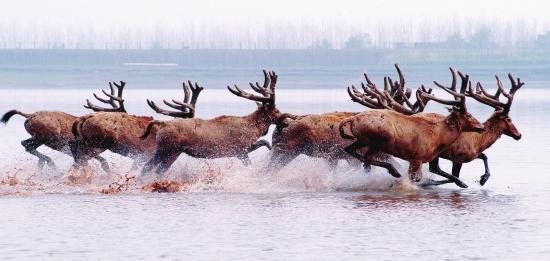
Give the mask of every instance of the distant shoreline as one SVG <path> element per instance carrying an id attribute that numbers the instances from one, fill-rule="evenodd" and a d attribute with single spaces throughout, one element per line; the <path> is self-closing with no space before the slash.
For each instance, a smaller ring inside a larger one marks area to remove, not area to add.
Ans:
<path id="1" fill-rule="evenodd" d="M 550 48 L 544 49 L 539 48 L 527 49 L 504 49 L 500 48 L 488 49 L 463 48 L 459 49 L 435 48 L 411 48 L 377 49 L 370 48 L 368 49 L 273 49 L 103 49 L 0 49 L 0 65 L 5 64 L 15 65 L 42 63 L 55 64 L 98 63 L 114 65 L 127 64 L 183 64 L 193 60 L 209 64 L 228 64 L 232 62 L 240 64 L 266 63 L 304 65 L 312 64 L 320 66 L 337 64 L 348 65 L 369 65 L 390 62 L 424 63 L 428 62 L 443 63 L 484 63 L 501 61 L 514 62 L 550 62 Z"/>

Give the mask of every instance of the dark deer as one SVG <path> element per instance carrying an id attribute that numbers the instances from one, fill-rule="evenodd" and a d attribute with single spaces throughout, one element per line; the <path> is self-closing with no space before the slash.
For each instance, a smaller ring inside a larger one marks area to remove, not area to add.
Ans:
<path id="1" fill-rule="evenodd" d="M 85 107 L 96 111 L 94 113 L 80 117 L 76 120 L 72 126 L 72 131 L 77 138 L 76 145 L 72 147 L 76 166 L 85 165 L 88 160 L 106 150 L 135 159 L 134 164 L 132 168 L 136 168 L 138 162 L 144 158 L 149 158 L 155 150 L 155 142 L 154 138 L 144 139 L 139 138 L 153 118 L 148 116 L 139 116 L 127 114 L 124 108 L 124 101 L 122 98 L 123 81 L 120 85 L 116 85 L 118 89 L 116 97 L 111 86 L 111 93 L 103 92 L 109 99 L 102 99 L 93 94 L 101 102 L 112 105 L 113 109 L 100 107 L 92 104 L 88 101 Z M 185 118 L 194 117 L 195 113 L 195 104 L 199 95 L 203 88 L 196 83 L 194 85 L 189 81 L 189 85 L 183 84 L 184 97 L 183 101 L 178 101 L 174 100 L 171 102 L 164 101 L 165 104 L 180 111 L 169 111 L 161 109 L 152 101 L 148 100 L 146 101 L 155 111 L 169 116 Z M 155 133 L 156 129 L 151 130 Z"/>
<path id="2" fill-rule="evenodd" d="M 420 113 L 412 115 L 407 115 L 391 110 L 375 110 L 364 112 L 341 121 L 339 128 L 342 138 L 349 139 L 355 139 L 354 143 L 345 148 L 346 152 L 367 164 L 386 168 L 391 175 L 397 178 L 402 176 L 390 163 L 379 161 L 376 157 L 381 151 L 409 162 L 409 175 L 412 181 L 419 181 L 421 177 L 420 168 L 422 163 L 431 161 L 457 139 L 462 132 L 475 131 L 483 131 L 483 126 L 466 110 L 465 97 L 464 93 L 468 84 L 469 76 L 460 74 L 462 79 L 461 91 L 457 93 L 454 83 L 452 88 L 440 87 L 454 96 L 455 100 L 445 100 L 434 96 L 420 89 L 422 98 L 451 106 L 449 115 L 443 119 L 432 113 Z M 365 155 L 360 155 L 357 151 L 361 149 L 366 149 Z M 349 125 L 348 132 L 343 129 Z M 394 102 L 387 99 L 392 106 Z M 460 186 L 467 187 L 462 182 Z M 386 91 L 385 98 L 389 96 Z"/>
<path id="3" fill-rule="evenodd" d="M 448 174 L 439 168 L 439 158 L 443 158 L 453 162 L 452 171 L 452 175 L 458 178 L 463 163 L 469 162 L 475 159 L 480 159 L 484 161 L 485 172 L 480 178 L 480 184 L 483 186 L 489 178 L 490 174 L 487 157 L 483 151 L 490 147 L 503 134 L 511 137 L 518 141 L 521 137 L 521 134 L 512 122 L 509 113 L 516 91 L 520 89 L 524 84 L 519 78 L 515 79 L 511 74 L 508 74 L 511 84 L 511 88 L 509 93 L 505 91 L 502 83 L 498 76 L 495 76 L 497 82 L 498 88 L 494 96 L 487 93 L 480 83 L 477 83 L 475 93 L 470 85 L 466 95 L 473 98 L 477 101 L 486 105 L 493 107 L 495 111 L 484 123 L 485 130 L 481 133 L 469 132 L 463 132 L 456 141 L 433 160 L 429 164 L 431 172 Z M 427 185 L 438 185 L 453 182 L 448 180 L 441 181 L 432 181 Z M 501 94 L 507 98 L 507 103 L 499 102 L 499 97 Z"/>
<path id="4" fill-rule="evenodd" d="M 146 139 L 151 137 L 155 138 L 155 135 L 150 135 L 154 126 L 159 126 L 156 136 L 156 151 L 153 157 L 146 164 L 142 170 L 142 174 L 147 173 L 156 168 L 156 173 L 161 173 L 166 171 L 178 157 L 182 153 L 199 158 L 210 158 L 237 157 L 247 164 L 249 152 L 261 146 L 265 145 L 265 141 L 258 141 L 258 138 L 266 134 L 270 125 L 278 119 L 280 114 L 275 104 L 275 89 L 277 78 L 275 72 L 268 72 L 264 70 L 264 83 L 262 87 L 259 83 L 250 84 L 252 89 L 261 95 L 248 93 L 237 86 L 232 87 L 228 86 L 228 90 L 235 95 L 257 102 L 258 109 L 247 116 L 221 116 L 208 120 L 195 118 L 191 119 L 179 119 L 168 121 L 151 121 L 141 138 Z"/>
<path id="5" fill-rule="evenodd" d="M 24 125 L 26 130 L 32 137 L 21 142 L 25 150 L 39 159 L 38 165 L 41 170 L 45 164 L 56 170 L 55 164 L 51 158 L 37 151 L 37 148 L 44 145 L 54 150 L 73 156 L 69 147 L 69 143 L 74 141 L 75 138 L 71 131 L 72 124 L 77 117 L 73 115 L 60 111 L 51 111 L 47 110 L 39 111 L 29 114 L 16 110 L 10 110 L 4 114 L 0 121 L 6 124 L 13 115 L 20 115 L 26 118 Z M 93 157 L 100 161 L 103 168 L 107 171 L 109 168 L 107 161 L 103 158 L 98 156 Z"/>
<path id="6" fill-rule="evenodd" d="M 328 161 L 329 165 L 332 170 L 337 166 L 339 160 L 346 160 L 349 162 L 356 159 L 344 151 L 344 148 L 350 145 L 352 141 L 340 137 L 338 129 L 339 123 L 346 118 L 357 114 L 360 112 L 330 112 L 332 113 L 302 115 L 282 114 L 276 125 L 272 138 L 272 145 L 273 147 L 271 161 L 268 168 L 271 172 L 276 166 L 283 167 L 301 154 L 324 159 Z M 361 93 L 353 86 L 348 88 L 348 92 L 352 100 L 372 109 L 382 109 L 386 108 L 387 104 L 373 100 L 374 95 L 371 89 L 367 87 L 373 84 L 365 72 L 364 76 L 368 84 L 361 83 L 365 93 Z M 404 99 L 403 95 L 411 96 L 411 89 L 405 89 L 405 78 L 399 66 L 395 64 L 399 77 L 400 81 L 393 83 L 390 77 L 385 77 L 386 89 L 396 100 L 401 101 L 408 100 Z M 418 103 L 415 107 L 419 107 Z"/>

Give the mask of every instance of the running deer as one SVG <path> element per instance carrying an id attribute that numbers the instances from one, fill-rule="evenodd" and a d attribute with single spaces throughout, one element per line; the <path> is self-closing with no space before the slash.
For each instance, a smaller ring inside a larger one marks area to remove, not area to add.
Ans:
<path id="1" fill-rule="evenodd" d="M 37 151 L 37 148 L 44 145 L 54 150 L 73 156 L 69 145 L 75 142 L 75 137 L 71 131 L 71 127 L 73 123 L 78 117 L 61 111 L 56 111 L 44 110 L 29 114 L 16 110 L 11 110 L 4 114 L 0 121 L 5 124 L 8 122 L 11 117 L 17 114 L 26 118 L 24 125 L 26 130 L 32 137 L 21 142 L 26 151 L 39 158 L 38 165 L 42 169 L 45 164 L 55 169 L 55 164 L 51 158 Z M 95 155 L 94 158 L 100 161 L 102 167 L 105 171 L 109 171 L 109 166 L 106 160 L 99 155 Z M 109 103 L 114 108 L 110 109 L 106 108 L 106 110 L 113 110 L 117 109 L 117 105 L 113 103 Z M 112 83 L 109 84 L 112 90 Z M 115 83 L 116 87 L 120 85 Z"/>
<path id="2" fill-rule="evenodd" d="M 487 156 L 483 152 L 501 137 L 502 134 L 509 136 L 517 140 L 521 139 L 521 134 L 512 122 L 509 113 L 516 91 L 520 89 L 524 84 L 519 78 L 515 79 L 511 74 L 508 74 L 511 84 L 511 88 L 509 92 L 505 91 L 502 83 L 498 76 L 495 76 L 498 88 L 494 95 L 489 95 L 478 81 L 476 85 L 475 93 L 470 85 L 466 95 L 473 98 L 479 102 L 494 108 L 495 112 L 483 123 L 485 129 L 482 133 L 468 132 L 463 132 L 455 142 L 430 162 L 429 167 L 430 171 L 436 173 L 446 173 L 439 166 L 439 158 L 443 158 L 452 161 L 452 175 L 458 178 L 463 163 L 469 162 L 475 159 L 480 159 L 484 161 L 485 172 L 480 178 L 480 183 L 482 186 L 486 183 L 490 176 Z M 428 185 L 438 185 L 453 182 L 448 180 L 441 181 L 431 181 Z M 507 98 L 506 103 L 499 101 L 500 94 Z"/>
<path id="3" fill-rule="evenodd" d="M 122 92 L 125 84 L 122 81 L 120 85 L 116 85 L 118 89 L 117 95 L 114 94 L 114 90 L 111 86 L 111 93 L 103 92 L 109 99 L 103 99 L 94 94 L 97 99 L 102 102 L 111 105 L 113 109 L 101 107 L 93 104 L 88 100 L 85 107 L 96 111 L 94 113 L 80 117 L 76 120 L 72 126 L 72 132 L 77 138 L 72 147 L 76 167 L 86 164 L 89 159 L 98 155 L 106 150 L 135 159 L 132 169 L 136 168 L 139 161 L 151 157 L 156 148 L 154 138 L 144 139 L 139 138 L 153 118 L 148 116 L 138 116 L 128 114 L 124 108 L 124 100 L 122 97 Z M 184 98 L 183 101 L 172 100 L 172 102 L 163 101 L 165 104 L 180 111 L 169 111 L 159 108 L 153 101 L 147 100 L 148 105 L 159 113 L 174 117 L 189 118 L 195 116 L 195 105 L 199 95 L 203 88 L 196 83 L 192 84 L 189 80 L 188 85 L 183 83 Z M 150 131 L 156 132 L 156 128 Z"/>
<path id="4" fill-rule="evenodd" d="M 56 165 L 50 157 L 41 153 L 37 150 L 40 146 L 44 145 L 54 150 L 73 156 L 68 143 L 75 141 L 75 138 L 71 131 L 72 124 L 77 117 L 73 115 L 60 111 L 43 110 L 28 114 L 17 110 L 10 110 L 4 114 L 0 121 L 6 124 L 13 115 L 20 115 L 26 118 L 24 125 L 26 130 L 32 137 L 22 141 L 21 144 L 27 152 L 39 158 L 38 167 L 42 170 L 45 164 L 56 170 Z M 94 158 L 101 162 L 101 166 L 108 172 L 109 168 L 107 161 L 102 156 L 95 156 Z"/>
<path id="5" fill-rule="evenodd" d="M 421 98 L 452 106 L 449 110 L 450 114 L 441 120 L 437 114 L 431 113 L 421 113 L 409 115 L 391 110 L 374 110 L 361 113 L 343 120 L 339 127 L 341 138 L 356 140 L 352 144 L 345 148 L 346 152 L 367 164 L 386 168 L 391 175 L 397 178 L 401 176 L 392 164 L 378 160 L 376 156 L 381 152 L 409 161 L 409 175 L 411 180 L 418 182 L 421 178 L 420 168 L 423 162 L 428 162 L 432 160 L 455 141 L 461 133 L 473 131 L 480 132 L 484 130 L 482 125 L 466 110 L 465 97 L 464 93 L 469 81 L 469 76 L 460 74 L 462 79 L 462 84 L 460 92 L 456 92 L 455 84 L 452 88 L 438 86 L 454 96 L 454 100 L 446 100 L 439 98 L 420 89 Z M 361 149 L 366 151 L 363 155 L 357 153 Z M 343 129 L 349 125 L 347 131 Z M 389 96 L 386 91 L 385 98 Z M 394 102 L 389 99 L 392 106 Z"/>
<path id="6" fill-rule="evenodd" d="M 251 88 L 260 95 L 249 93 L 236 86 L 232 87 L 228 86 L 228 90 L 234 95 L 257 102 L 257 110 L 246 116 L 221 116 L 207 120 L 195 118 L 191 119 L 178 119 L 167 121 L 151 121 L 142 137 L 143 139 L 156 138 L 156 151 L 154 155 L 145 165 L 142 170 L 142 175 L 155 169 L 156 173 L 164 173 L 178 157 L 182 153 L 199 158 L 211 158 L 236 157 L 242 160 L 244 164 L 249 164 L 248 153 L 267 144 L 262 140 L 258 141 L 258 138 L 266 134 L 270 125 L 279 118 L 280 113 L 275 104 L 275 90 L 277 79 L 275 72 L 268 72 L 264 70 L 264 83 L 262 87 L 259 83 L 254 84 L 250 83 Z M 155 136 L 151 131 L 155 126 L 159 128 Z"/>
<path id="7" fill-rule="evenodd" d="M 350 145 L 352 141 L 340 137 L 338 129 L 338 124 L 345 118 L 358 114 L 360 112 L 333 112 L 329 113 L 300 115 L 295 115 L 284 113 L 277 122 L 275 130 L 272 136 L 272 155 L 268 170 L 273 171 L 276 167 L 283 167 L 301 154 L 311 157 L 321 158 L 327 160 L 331 169 L 334 170 L 337 165 L 339 160 L 356 161 L 353 157 L 344 151 L 344 148 Z M 373 83 L 365 72 L 364 76 L 368 84 L 361 83 L 365 93 L 360 93 L 354 86 L 348 87 L 348 92 L 352 100 L 372 109 L 384 109 L 386 104 L 379 103 L 373 100 L 373 92 L 367 87 Z M 403 95 L 411 96 L 411 89 L 405 89 L 405 78 L 397 63 L 395 66 L 399 76 L 399 82 L 393 83 L 390 77 L 385 77 L 386 88 L 396 101 L 404 101 Z M 389 82 L 391 82 L 391 90 Z"/>

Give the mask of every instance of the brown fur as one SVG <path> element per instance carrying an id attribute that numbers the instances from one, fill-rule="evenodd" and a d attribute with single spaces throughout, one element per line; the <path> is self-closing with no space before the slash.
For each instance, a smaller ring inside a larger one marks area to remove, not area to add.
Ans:
<path id="1" fill-rule="evenodd" d="M 476 131 L 482 129 L 482 125 L 468 113 L 453 109 L 447 117 L 441 118 L 438 114 L 430 113 L 421 113 L 409 116 L 391 110 L 375 110 L 361 113 L 346 119 L 340 125 L 341 133 L 348 122 L 350 133 L 358 140 L 346 148 L 347 152 L 361 160 L 372 165 L 384 167 L 395 177 L 401 176 L 391 164 L 378 161 L 373 157 L 381 151 L 410 162 L 409 173 L 412 180 L 419 180 L 418 173 L 423 162 L 429 162 L 458 139 L 463 131 Z M 357 154 L 356 150 L 367 147 L 367 152 L 364 156 Z"/>
<path id="2" fill-rule="evenodd" d="M 281 114 L 275 106 L 275 88 L 278 77 L 274 71 L 269 72 L 264 69 L 264 83 L 262 87 L 259 83 L 254 84 L 250 83 L 253 90 L 262 96 L 249 93 L 236 86 L 232 87 L 228 86 L 228 90 L 235 95 L 250 100 L 255 101 L 258 107 L 256 111 L 246 116 L 220 116 L 210 120 L 196 119 L 179 119 L 162 122 L 154 121 L 147 127 L 145 133 L 140 137 L 147 138 L 151 125 L 161 125 L 156 135 L 156 143 L 157 149 L 154 155 L 142 169 L 142 174 L 148 173 L 155 168 L 157 173 L 161 173 L 167 170 L 182 152 L 197 158 L 209 158 L 238 157 L 246 165 L 251 164 L 247 153 L 262 146 L 270 147 L 266 141 L 262 140 L 258 141 L 258 138 L 266 134 L 271 124 L 277 122 Z"/>
<path id="3" fill-rule="evenodd" d="M 261 106 L 254 112 L 246 116 L 241 117 L 237 116 L 221 116 L 208 120 L 193 118 L 195 119 L 177 119 L 163 122 L 156 135 L 156 140 L 157 150 L 154 156 L 145 166 L 142 172 L 147 173 L 160 164 L 156 172 L 163 172 L 168 169 L 181 153 L 185 153 L 191 156 L 199 158 L 213 158 L 232 157 L 247 158 L 247 154 L 251 146 L 256 143 L 259 137 L 263 136 L 273 122 L 278 118 L 280 113 L 276 108 L 267 105 Z M 155 137 L 151 135 L 148 137 Z"/>
<path id="4" fill-rule="evenodd" d="M 26 130 L 32 137 L 29 139 L 22 141 L 21 144 L 25 147 L 26 151 L 38 157 L 39 159 L 39 167 L 43 167 L 46 162 L 50 166 L 55 168 L 55 165 L 49 156 L 44 155 L 36 150 L 39 146 L 44 145 L 54 150 L 62 152 L 71 155 L 71 151 L 69 148 L 69 144 L 75 141 L 75 138 L 71 131 L 71 126 L 77 117 L 73 115 L 60 111 L 47 111 L 49 110 L 39 111 L 31 114 L 27 114 L 13 110 L 6 113 L 2 120 L 6 123 L 12 115 L 19 114 L 27 118 L 24 124 Z M 103 158 L 97 157 L 103 164 L 107 164 Z"/>
<path id="5" fill-rule="evenodd" d="M 458 139 L 454 142 L 436 158 L 430 162 L 430 171 L 437 174 L 450 175 L 439 168 L 439 157 L 449 160 L 453 162 L 452 175 L 458 178 L 463 163 L 469 162 L 477 158 L 482 159 L 485 167 L 485 172 L 480 179 L 480 184 L 484 185 L 489 178 L 490 174 L 487 157 L 483 152 L 493 144 L 504 134 L 517 140 L 521 138 L 521 134 L 512 122 L 506 111 L 498 110 L 484 122 L 485 129 L 482 133 L 468 132 L 462 133 Z M 431 185 L 445 184 L 453 181 L 449 180 L 443 181 L 432 181 Z"/>
<path id="6" fill-rule="evenodd" d="M 283 166 L 287 164 L 300 154 L 326 159 L 330 162 L 331 166 L 335 166 L 338 160 L 344 159 L 349 160 L 355 159 L 343 150 L 345 147 L 350 145 L 352 141 L 340 137 L 338 127 L 341 120 L 348 117 L 358 114 L 354 112 L 333 112 L 321 114 L 312 114 L 300 116 L 289 116 L 283 115 L 276 125 L 272 138 L 273 153 L 271 161 L 270 170 L 274 169 L 274 163 Z"/>
<path id="7" fill-rule="evenodd" d="M 148 123 L 154 119 L 148 116 L 138 116 L 120 112 L 98 112 L 92 114 L 86 115 L 79 118 L 74 122 L 73 130 L 77 132 L 77 142 L 74 148 L 75 162 L 80 165 L 82 165 L 91 158 L 107 150 L 126 156 L 137 158 L 141 156 L 150 157 L 155 150 L 155 144 L 153 136 L 143 140 L 139 138 L 146 128 Z M 156 128 L 152 128 L 152 132 L 156 133 Z"/>
<path id="8" fill-rule="evenodd" d="M 469 162 L 477 158 L 481 153 L 492 145 L 503 134 L 513 137 L 521 137 L 521 135 L 508 116 L 496 111 L 489 119 L 484 122 L 485 129 L 482 133 L 472 132 L 465 132 L 461 134 L 457 140 L 450 145 L 447 149 L 440 153 L 440 157 L 456 162 L 464 163 L 465 162 Z"/>

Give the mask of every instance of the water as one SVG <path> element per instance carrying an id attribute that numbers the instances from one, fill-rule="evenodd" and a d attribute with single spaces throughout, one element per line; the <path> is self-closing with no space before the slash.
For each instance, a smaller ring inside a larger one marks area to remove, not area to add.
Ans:
<path id="1" fill-rule="evenodd" d="M 274 176 L 268 176 L 260 171 L 270 154 L 263 148 L 251 154 L 252 166 L 246 168 L 236 159 L 204 160 L 181 156 L 165 177 L 171 180 L 192 180 L 181 187 L 181 192 L 173 194 L 150 193 L 146 190 L 153 177 L 140 177 L 130 180 L 121 193 L 106 195 L 100 192 L 134 172 L 130 171 L 131 160 L 111 153 L 105 154 L 115 171 L 114 175 L 105 175 L 95 163 L 83 174 L 70 172 L 71 158 L 46 148 L 38 149 L 58 163 L 59 171 L 37 169 L 35 157 L 25 152 L 18 142 L 27 138 L 21 117 L 16 116 L 2 129 L 3 145 L 0 151 L 0 210 L 0 259 L 161 259 L 188 259 L 197 260 L 228 259 L 301 260 L 306 259 L 329 260 L 376 258 L 382 260 L 436 259 L 545 260 L 549 258 L 550 220 L 550 181 L 545 176 L 550 141 L 546 139 L 550 121 L 550 91 L 544 89 L 550 81 L 533 71 L 546 65 L 535 64 L 514 70 L 527 83 L 516 95 L 510 116 L 524 136 L 519 142 L 504 136 L 487 150 L 492 176 L 483 188 L 476 183 L 483 171 L 483 163 L 477 161 L 464 165 L 461 176 L 471 188 L 459 189 L 453 185 L 424 189 L 396 180 L 377 168 L 368 175 L 341 162 L 335 172 L 330 172 L 325 161 L 301 156 Z M 57 109 L 80 115 L 88 112 L 81 106 L 84 100 L 123 71 L 140 86 L 140 79 L 151 79 L 139 73 L 151 70 L 159 88 L 152 92 L 146 83 L 135 89 L 129 82 L 126 92 L 126 106 L 131 113 L 168 119 L 154 114 L 145 104 L 145 98 L 161 99 L 181 96 L 178 83 L 189 77 L 180 66 L 116 66 L 97 64 L 72 76 L 73 66 L 55 65 L 22 65 L 14 71 L 2 71 L 0 112 L 15 108 L 28 112 L 44 109 Z M 361 68 L 352 66 L 344 70 L 334 67 L 295 67 L 283 63 L 278 66 L 280 77 L 277 100 L 280 110 L 297 114 L 333 111 L 360 111 L 365 109 L 350 101 L 343 87 L 360 81 Z M 221 114 L 243 115 L 255 109 L 253 103 L 232 95 L 221 87 L 234 82 L 245 88 L 248 81 L 262 81 L 259 66 L 194 68 L 192 76 L 201 75 L 206 82 L 198 104 L 198 117 L 209 118 Z M 410 87 L 433 80 L 449 81 L 445 67 L 427 66 L 436 76 L 428 77 L 426 72 L 415 74 L 425 68 L 411 65 L 404 68 Z M 495 86 L 490 74 L 509 72 L 465 65 L 488 86 Z M 487 118 L 492 109 L 469 101 L 469 110 L 481 120 Z M 368 66 L 369 71 L 374 71 L 378 82 L 382 73 L 393 73 L 390 63 Z M 23 82 L 36 82 L 44 84 L 37 87 L 19 88 Z M 428 110 L 443 112 L 443 106 L 431 104 Z M 70 182 L 68 175 L 82 175 L 82 180 Z M 538 75 L 534 81 L 520 73 L 526 71 L 529 76 Z M 443 169 L 450 170 L 450 164 L 444 161 Z M 424 176 L 433 177 L 425 168 Z M 101 71 L 96 79 L 94 71 Z"/>

